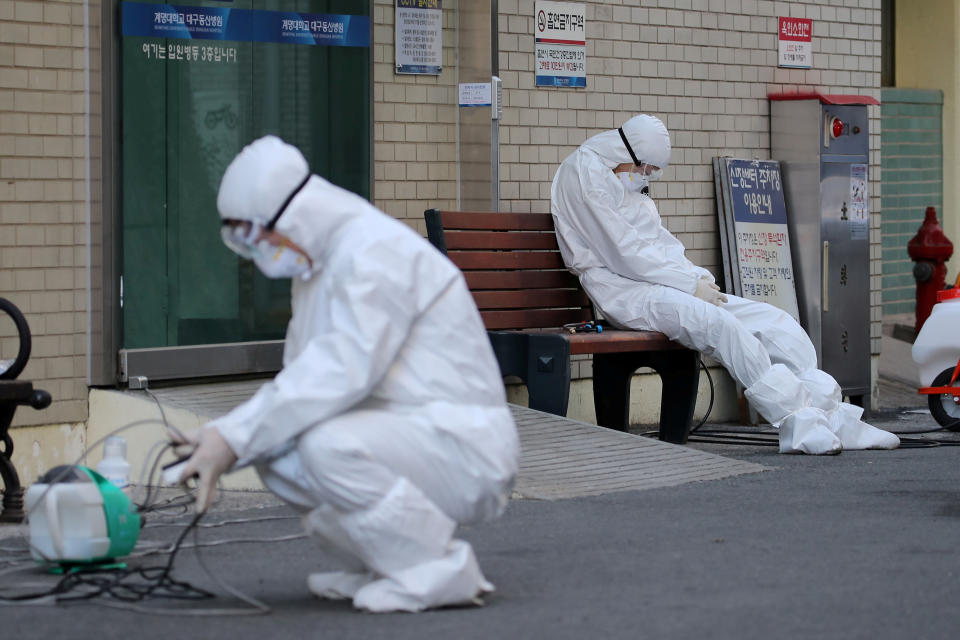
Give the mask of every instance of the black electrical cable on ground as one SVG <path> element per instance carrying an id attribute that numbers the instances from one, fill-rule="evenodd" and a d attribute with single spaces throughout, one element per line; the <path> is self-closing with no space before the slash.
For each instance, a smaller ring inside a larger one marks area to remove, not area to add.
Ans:
<path id="1" fill-rule="evenodd" d="M 715 389 L 712 377 L 701 359 L 700 366 L 707 376 L 710 388 L 710 399 L 706 411 L 698 423 L 690 430 L 688 442 L 712 444 L 720 444 L 766 446 L 779 446 L 778 433 L 744 433 L 739 431 L 716 429 L 700 431 L 709 417 L 715 400 Z M 933 448 L 941 446 L 960 446 L 960 440 L 948 440 L 929 438 L 913 438 L 907 436 L 948 431 L 953 431 L 960 423 L 959 419 L 952 423 L 938 428 L 920 431 L 900 432 L 891 432 L 900 437 L 900 444 L 898 448 Z M 638 435 L 649 436 L 658 436 L 659 431 L 643 431 Z"/>
<path id="2" fill-rule="evenodd" d="M 74 571 L 69 570 L 49 591 L 11 596 L 0 595 L 0 600 L 8 602 L 26 602 L 52 597 L 58 602 L 85 600 L 106 596 L 122 602 L 139 602 L 149 597 L 160 598 L 197 600 L 214 598 L 215 594 L 175 579 L 171 576 L 174 560 L 187 535 L 194 529 L 204 514 L 199 512 L 184 530 L 180 533 L 165 565 L 132 569 L 127 568 L 93 569 L 73 565 Z M 69 595 L 77 591 L 78 595 Z"/>

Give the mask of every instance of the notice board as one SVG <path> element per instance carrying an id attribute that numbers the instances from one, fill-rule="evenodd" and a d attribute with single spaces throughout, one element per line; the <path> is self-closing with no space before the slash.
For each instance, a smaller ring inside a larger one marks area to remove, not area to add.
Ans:
<path id="1" fill-rule="evenodd" d="M 726 292 L 745 298 L 769 303 L 785 311 L 799 322 L 799 317 L 784 196 L 779 162 L 774 160 L 757 160 L 716 157 L 714 161 L 714 169 L 718 215 Z"/>

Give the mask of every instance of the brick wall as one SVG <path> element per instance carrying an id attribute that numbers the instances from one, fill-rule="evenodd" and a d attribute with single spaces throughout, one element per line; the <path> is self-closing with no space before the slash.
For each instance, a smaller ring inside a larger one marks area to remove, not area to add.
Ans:
<path id="1" fill-rule="evenodd" d="M 635 113 L 651 113 L 661 118 L 670 130 L 673 147 L 672 165 L 651 189 L 667 228 L 686 245 L 690 259 L 718 273 L 721 260 L 715 208 L 711 161 L 714 156 L 769 158 L 769 93 L 819 90 L 825 93 L 855 93 L 880 99 L 880 0 L 811 0 L 803 2 L 756 0 L 614 0 L 587 2 L 587 89 L 534 87 L 533 0 L 499 0 L 500 69 L 504 90 L 504 113 L 501 131 L 501 208 L 519 212 L 549 212 L 549 184 L 559 163 L 590 135 L 618 126 Z M 813 69 L 778 69 L 777 33 L 778 15 L 813 19 Z M 880 319 L 880 216 L 871 219 L 871 352 L 879 353 Z M 880 212 L 880 107 L 870 106 L 870 147 L 871 211 Z"/>
<path id="2" fill-rule="evenodd" d="M 499 0 L 500 73 L 504 83 L 505 107 L 501 130 L 501 209 L 517 211 L 549 211 L 549 184 L 560 161 L 589 135 L 616 126 L 639 111 L 659 115 L 673 132 L 674 162 L 653 190 L 666 224 L 688 247 L 691 259 L 717 271 L 720 261 L 710 159 L 716 155 L 769 156 L 767 92 L 803 90 L 864 94 L 879 98 L 880 0 L 812 0 L 795 2 L 763 0 L 617 0 L 587 2 L 588 84 L 586 90 L 535 88 L 533 73 L 533 0 Z M 20 411 L 17 420 L 49 423 L 84 419 L 86 408 L 85 366 L 86 318 L 85 34 L 82 0 L 0 1 L 0 291 L 26 311 L 34 333 L 34 355 L 25 376 L 54 393 L 55 405 L 43 413 Z M 374 0 L 374 198 L 380 208 L 422 230 L 422 210 L 428 207 L 456 207 L 456 2 L 444 3 L 444 70 L 439 76 L 399 76 L 393 71 L 393 2 Z M 808 17 L 814 20 L 814 68 L 810 70 L 777 69 L 776 16 Z M 871 221 L 873 352 L 880 348 L 880 228 L 877 214 Z M 880 213 L 879 108 L 871 107 L 871 208 Z"/>
<path id="3" fill-rule="evenodd" d="M 520 212 L 548 212 L 550 184 L 560 162 L 589 136 L 618 125 L 638 112 L 660 116 L 671 131 L 674 157 L 661 182 L 651 190 L 667 227 L 687 246 L 689 258 L 719 274 L 721 261 L 711 164 L 713 156 L 769 157 L 769 93 L 799 91 L 860 94 L 880 99 L 880 0 L 608 0 L 587 2 L 587 89 L 535 87 L 534 74 L 533 0 L 499 0 L 499 63 L 504 92 L 504 111 L 501 123 L 501 210 Z M 393 2 L 375 0 L 375 200 L 381 208 L 421 229 L 423 208 L 455 206 L 455 13 L 452 2 L 444 4 L 445 67 L 442 76 L 402 77 L 393 72 Z M 871 252 L 871 353 L 879 353 L 881 308 L 880 179 L 880 109 L 870 106 Z M 778 15 L 813 19 L 813 68 L 807 71 L 777 67 Z M 590 375 L 588 360 L 574 373 Z M 436 115 L 435 123 L 427 126 L 422 118 Z"/>
<path id="4" fill-rule="evenodd" d="M 17 425 L 79 421 L 86 418 L 85 302 L 86 276 L 86 190 L 84 5 L 82 1 L 22 1 L 0 0 L 0 295 L 11 300 L 25 313 L 33 334 L 32 357 L 21 378 L 33 380 L 36 386 L 50 391 L 55 403 L 42 413 L 23 408 L 17 415 Z M 1 358 L 11 358 L 15 349 L 11 325 L 4 320 Z"/>
<path id="5" fill-rule="evenodd" d="M 390 0 L 374 0 L 374 27 L 374 202 L 382 210 L 406 222 L 425 234 L 422 211 L 432 207 L 454 209 L 457 199 L 456 138 L 457 109 L 455 32 L 456 26 L 455 2 L 445 2 L 443 9 L 443 69 L 440 75 L 403 75 L 395 73 L 394 48 L 394 3 Z"/>

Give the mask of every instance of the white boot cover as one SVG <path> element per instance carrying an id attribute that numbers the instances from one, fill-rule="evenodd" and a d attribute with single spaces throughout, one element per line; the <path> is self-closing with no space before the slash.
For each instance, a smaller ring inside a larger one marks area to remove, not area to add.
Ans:
<path id="1" fill-rule="evenodd" d="M 375 580 L 376 576 L 368 572 L 358 572 L 336 571 L 332 572 L 315 573 L 308 575 L 308 588 L 315 595 L 321 598 L 332 600 L 352 599 L 360 589 Z"/>
<path id="2" fill-rule="evenodd" d="M 784 364 L 773 364 L 759 380 L 745 390 L 744 394 L 757 411 L 779 429 L 779 449 L 781 453 L 805 453 L 816 455 L 840 453 L 841 441 L 829 430 L 829 420 L 823 410 L 811 406 L 810 395 L 804 385 Z"/>
<path id="3" fill-rule="evenodd" d="M 464 541 L 453 538 L 444 557 L 396 572 L 390 576 L 370 583 L 361 588 L 354 597 L 354 606 L 373 612 L 405 611 L 414 612 L 430 607 L 449 605 L 483 605 L 480 595 L 494 590 L 494 586 L 484 579 L 470 544 Z"/>
<path id="4" fill-rule="evenodd" d="M 806 407 L 795 412 L 786 417 L 779 426 L 779 453 L 804 453 L 812 455 L 828 455 L 837 454 L 842 451 L 842 442 L 829 428 L 829 420 L 825 412 L 815 407 Z"/>
<path id="5" fill-rule="evenodd" d="M 773 365 L 753 384 L 744 391 L 745 396 L 756 410 L 773 425 L 778 426 L 788 415 L 811 405 L 809 394 L 802 383 L 785 365 L 779 363 Z"/>
<path id="6" fill-rule="evenodd" d="M 812 368 L 801 372 L 797 376 L 810 396 L 810 405 L 828 412 L 835 410 L 842 400 L 842 390 L 834 378 L 822 370 Z"/>
<path id="7" fill-rule="evenodd" d="M 360 578 L 312 577 L 311 591 L 325 593 L 325 588 L 334 582 L 335 591 L 347 596 L 354 586 L 359 587 L 353 592 L 354 606 L 376 612 L 397 611 L 418 611 L 438 606 L 473 603 L 477 596 L 492 589 L 481 573 L 469 544 L 451 538 L 457 524 L 435 506 L 419 489 L 401 477 L 385 496 L 369 508 L 347 512 L 325 505 L 314 510 L 308 515 L 310 529 L 327 539 L 340 550 L 359 559 L 377 579 L 364 585 Z"/>
<path id="8" fill-rule="evenodd" d="M 860 420 L 863 412 L 863 408 L 847 403 L 840 403 L 837 409 L 829 413 L 830 428 L 839 438 L 844 449 L 851 450 L 878 449 L 896 449 L 900 443 L 899 438 L 894 434 L 868 424 Z"/>
<path id="9" fill-rule="evenodd" d="M 303 519 L 304 527 L 308 533 L 315 535 L 319 544 L 324 551 L 338 560 L 345 570 L 309 574 L 307 583 L 309 590 L 318 597 L 333 600 L 351 599 L 360 588 L 376 579 L 376 575 L 367 571 L 362 561 L 356 556 L 357 550 L 349 542 L 346 532 L 338 526 L 339 512 L 331 506 L 324 504 L 308 513 Z"/>

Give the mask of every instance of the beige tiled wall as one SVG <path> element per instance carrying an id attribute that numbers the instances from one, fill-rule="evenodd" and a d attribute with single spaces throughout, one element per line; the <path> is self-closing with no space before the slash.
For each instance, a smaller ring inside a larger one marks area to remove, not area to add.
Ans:
<path id="1" fill-rule="evenodd" d="M 84 3 L 80 0 L 0 1 L 0 294 L 14 302 L 25 314 L 33 334 L 32 357 L 21 378 L 33 380 L 36 387 L 48 390 L 54 398 L 53 406 L 40 413 L 26 407 L 18 411 L 16 424 L 49 423 L 84 420 L 87 410 L 85 342 L 86 234 L 86 183 L 85 52 Z M 10 358 L 15 350 L 12 326 L 4 319 L 1 358 Z"/>
<path id="2" fill-rule="evenodd" d="M 499 0 L 499 63 L 504 92 L 504 110 L 501 131 L 501 209 L 518 212 L 549 212 L 549 186 L 559 162 L 590 135 L 617 126 L 636 113 L 652 113 L 662 118 L 672 132 L 673 163 L 651 190 L 667 227 L 681 239 L 692 260 L 718 273 L 721 260 L 715 209 L 712 158 L 720 155 L 769 158 L 769 93 L 815 91 L 880 96 L 880 0 L 603 0 L 587 1 L 587 89 L 535 87 L 534 71 L 534 0 Z M 437 200 L 422 197 L 423 160 L 415 157 L 415 143 L 402 137 L 424 123 L 418 118 L 415 125 L 394 116 L 396 104 L 405 101 L 406 113 L 414 114 L 409 86 L 449 87 L 449 106 L 454 104 L 452 65 L 448 64 L 438 82 L 431 78 L 403 78 L 392 73 L 392 2 L 376 0 L 376 149 L 377 203 L 395 215 L 418 222 L 422 208 L 455 204 L 452 192 L 438 193 Z M 778 15 L 813 19 L 813 69 L 807 70 L 777 68 Z M 879 214 L 871 220 L 871 352 L 879 353 L 880 319 Z M 880 214 L 879 107 L 870 106 L 871 209 Z M 450 61 L 454 21 L 453 2 L 445 3 L 445 54 Z M 437 106 L 442 117 L 435 125 L 451 132 L 456 112 Z M 441 153 L 456 153 L 452 137 L 440 145 Z M 438 182 L 439 189 L 452 189 L 452 182 Z M 584 361 L 582 375 L 589 375 L 589 363 Z"/>
<path id="3" fill-rule="evenodd" d="M 768 156 L 768 92 L 816 90 L 879 96 L 880 0 L 611 0 L 587 2 L 588 88 L 535 88 L 533 73 L 533 0 L 499 0 L 500 73 L 504 83 L 505 108 L 501 132 L 501 209 L 517 211 L 549 211 L 549 184 L 559 162 L 590 134 L 616 126 L 635 113 L 648 112 L 662 117 L 673 133 L 673 164 L 652 191 L 667 225 L 688 246 L 692 260 L 716 270 L 720 262 L 710 160 L 716 155 Z M 25 310 L 34 334 L 34 355 L 24 376 L 54 394 L 55 405 L 41 414 L 25 408 L 18 413 L 18 422 L 52 423 L 85 419 L 86 411 L 86 142 L 84 1 L 80 0 L 0 1 L 0 292 Z M 374 0 L 374 196 L 378 207 L 422 230 L 422 210 L 431 207 L 456 207 L 456 1 L 444 2 L 444 71 L 438 76 L 395 75 L 393 1 Z M 814 68 L 808 71 L 776 68 L 777 15 L 806 17 L 814 20 Z M 874 352 L 879 350 L 879 215 L 872 218 L 872 335 Z M 879 108 L 871 107 L 871 206 L 879 214 Z"/>
<path id="4" fill-rule="evenodd" d="M 429 207 L 455 209 L 457 196 L 456 141 L 457 96 L 456 89 L 456 19 L 455 2 L 443 2 L 443 69 L 440 75 L 408 75 L 395 73 L 394 42 L 394 3 L 390 0 L 374 0 L 374 181 L 374 200 L 378 207 L 425 233 L 422 212 Z"/>
<path id="5" fill-rule="evenodd" d="M 671 131 L 673 159 L 662 180 L 650 187 L 666 225 L 686 245 L 690 259 L 718 273 L 721 262 L 711 162 L 714 156 L 769 158 L 769 93 L 818 91 L 880 97 L 880 0 L 823 0 L 800 2 L 760 0 L 612 0 L 587 2 L 587 89 L 535 87 L 533 61 L 534 0 L 499 0 L 500 70 L 504 88 L 504 115 L 501 133 L 501 209 L 516 211 L 549 211 L 549 183 L 560 161 L 589 136 L 617 126 L 637 112 L 658 115 Z M 777 32 L 779 15 L 813 19 L 813 69 L 807 70 L 778 69 Z M 871 322 L 872 353 L 879 353 L 880 319 L 879 215 L 871 217 Z M 879 107 L 870 106 L 871 209 L 880 213 Z"/>

